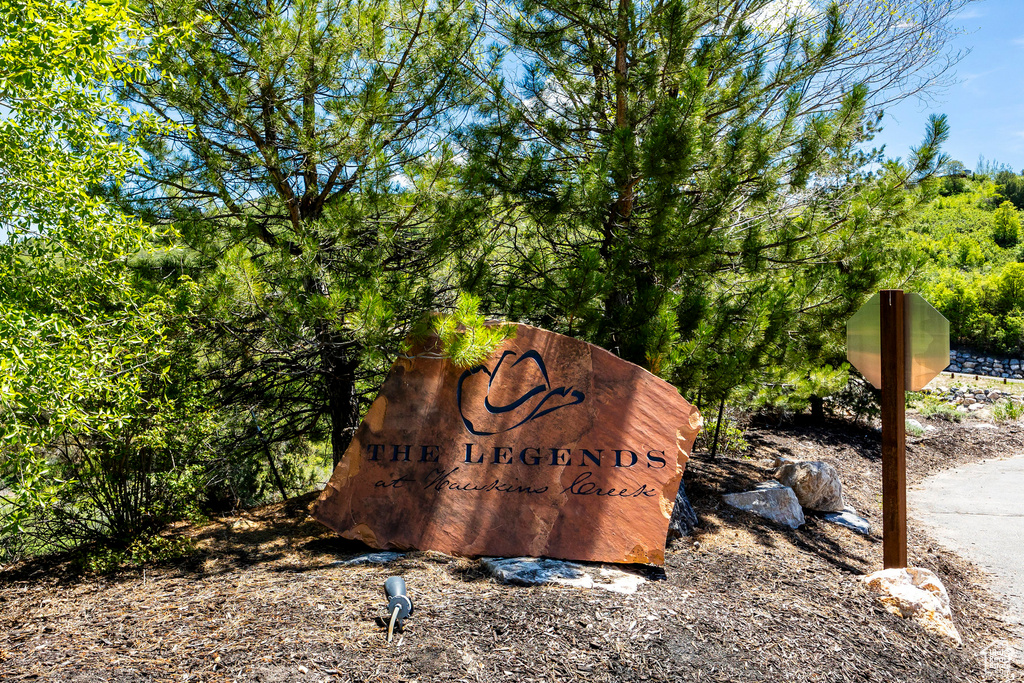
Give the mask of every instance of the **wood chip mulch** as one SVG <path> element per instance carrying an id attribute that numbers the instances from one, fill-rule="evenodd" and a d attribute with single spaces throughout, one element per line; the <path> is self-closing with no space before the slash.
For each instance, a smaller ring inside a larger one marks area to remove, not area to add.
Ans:
<path id="1" fill-rule="evenodd" d="M 846 422 L 813 425 L 794 422 L 780 425 L 747 425 L 748 452 L 711 459 L 698 452 L 690 462 L 685 481 L 703 527 L 670 547 L 664 571 L 646 570 L 650 578 L 633 596 L 571 588 L 526 588 L 497 584 L 473 560 L 417 551 L 389 565 L 345 566 L 338 562 L 366 552 L 365 546 L 341 540 L 305 515 L 311 497 L 223 518 L 200 528 L 178 527 L 173 532 L 193 536 L 201 549 L 184 560 L 106 576 L 78 575 L 57 558 L 0 570 L 0 680 L 5 681 L 497 681 L 947 681 L 959 683 L 1024 680 L 1024 669 L 988 667 L 984 649 L 1020 638 L 1001 618 L 1002 608 L 982 573 L 911 527 L 910 563 L 935 570 L 948 588 L 964 646 L 958 647 L 885 610 L 856 577 L 881 567 L 878 432 Z M 876 527 L 868 538 L 815 517 L 793 532 L 721 504 L 721 493 L 741 490 L 770 477 L 777 454 L 830 461 L 841 471 L 847 500 Z M 995 431 L 935 422 L 937 429 L 908 447 L 908 478 L 913 483 L 945 466 L 1024 451 L 1024 431 L 1015 427 Z M 390 647 L 376 619 L 383 605 L 383 579 L 392 574 L 404 575 L 416 610 Z"/>

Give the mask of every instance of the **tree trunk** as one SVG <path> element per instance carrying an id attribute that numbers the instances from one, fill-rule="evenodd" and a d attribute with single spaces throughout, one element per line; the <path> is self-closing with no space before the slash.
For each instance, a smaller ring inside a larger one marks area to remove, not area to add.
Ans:
<path id="1" fill-rule="evenodd" d="M 356 372 L 358 363 L 354 358 L 354 354 L 346 354 L 338 349 L 338 340 L 333 338 L 330 342 L 322 343 L 323 375 L 327 398 L 327 409 L 331 422 L 330 430 L 333 466 L 337 467 L 354 436 L 359 420 L 359 408 L 356 387 Z"/>
<path id="2" fill-rule="evenodd" d="M 334 467 L 338 465 L 353 439 L 358 423 L 359 414 L 358 399 L 355 388 L 355 363 L 346 366 L 344 370 L 334 380 L 334 385 L 329 394 L 331 421 L 331 442 Z"/>
<path id="3" fill-rule="evenodd" d="M 819 423 L 823 422 L 825 418 L 823 398 L 813 394 L 810 398 L 811 417 L 814 422 Z"/>
<path id="4" fill-rule="evenodd" d="M 634 200 L 634 183 L 631 154 L 624 154 L 620 161 L 621 167 L 612 171 L 616 199 L 610 205 L 603 229 L 602 240 L 599 251 L 613 283 L 604 298 L 604 316 L 599 328 L 599 341 L 623 359 L 643 366 L 647 365 L 643 352 L 643 345 L 625 337 L 631 334 L 629 313 L 635 304 L 635 292 L 625 283 L 625 275 L 630 265 L 622 260 L 620 249 L 616 248 L 619 240 L 629 240 Z M 615 92 L 615 125 L 619 135 L 628 131 L 631 138 L 633 133 L 628 100 L 628 43 L 631 0 L 619 0 L 616 38 L 614 42 L 615 56 L 614 88 Z"/>

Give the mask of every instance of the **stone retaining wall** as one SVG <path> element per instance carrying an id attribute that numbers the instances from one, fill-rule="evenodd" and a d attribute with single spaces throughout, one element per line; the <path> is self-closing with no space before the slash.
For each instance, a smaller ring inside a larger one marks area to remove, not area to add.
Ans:
<path id="1" fill-rule="evenodd" d="M 1024 362 L 1018 358 L 1003 358 L 984 355 L 964 350 L 951 350 L 950 355 L 950 364 L 945 371 L 996 377 L 1001 378 L 1024 379 Z"/>

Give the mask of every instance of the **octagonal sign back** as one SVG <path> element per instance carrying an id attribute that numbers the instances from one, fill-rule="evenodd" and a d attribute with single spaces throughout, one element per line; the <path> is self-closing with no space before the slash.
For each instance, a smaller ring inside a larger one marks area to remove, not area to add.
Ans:
<path id="1" fill-rule="evenodd" d="M 905 373 L 906 390 L 916 391 L 923 388 L 949 365 L 949 323 L 940 313 L 917 293 L 904 294 Z M 880 295 L 876 293 L 852 316 L 847 325 L 847 358 L 874 387 L 881 389 Z"/>

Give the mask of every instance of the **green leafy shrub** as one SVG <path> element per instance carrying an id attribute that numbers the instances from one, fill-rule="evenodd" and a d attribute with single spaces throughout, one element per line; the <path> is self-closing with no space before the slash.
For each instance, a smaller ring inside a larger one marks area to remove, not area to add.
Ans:
<path id="1" fill-rule="evenodd" d="M 1024 414 L 1024 403 L 1019 403 L 1012 400 L 998 401 L 993 408 L 993 419 L 997 422 L 1009 422 L 1019 420 Z"/>
<path id="2" fill-rule="evenodd" d="M 914 287 L 949 320 L 951 343 L 985 352 L 1013 355 L 1024 350 L 1024 262 L 1024 251 L 1009 248 L 1020 243 L 1020 220 L 1017 208 L 998 193 L 1003 186 L 987 180 L 970 180 L 964 193 L 937 198 L 920 212 L 910 226 L 908 237 L 921 260 L 918 279 Z M 1017 183 L 1016 176 L 1004 171 L 999 178 L 1009 184 Z"/>
<path id="3" fill-rule="evenodd" d="M 10 484 L 10 491 L 1 497 L 10 511 L 0 526 L 3 555 L 8 556 L 72 550 L 85 544 L 120 551 L 143 539 L 151 537 L 173 520 L 200 516 L 212 455 L 205 442 L 214 422 L 211 411 L 204 405 L 203 384 L 195 380 L 191 348 L 169 342 L 164 346 L 152 345 L 147 351 L 147 361 L 134 371 L 123 373 L 120 382 L 106 385 L 106 391 L 77 395 L 74 408 L 79 419 L 67 419 L 45 445 L 8 452 L 9 459 L 0 465 L 0 471 Z M 123 368 L 124 357 L 112 357 L 107 362 Z M 97 374 L 108 370 L 105 364 L 96 368 Z M 43 406 L 58 405 L 49 400 Z"/>
<path id="4" fill-rule="evenodd" d="M 921 403 L 918 408 L 919 414 L 926 419 L 937 419 L 949 422 L 961 422 L 963 418 L 963 413 L 957 411 L 955 407 L 947 403 L 932 399 Z"/>
<path id="5" fill-rule="evenodd" d="M 879 394 L 869 383 L 859 377 L 851 377 L 849 382 L 838 391 L 827 397 L 826 402 L 833 414 L 851 416 L 857 423 L 862 419 L 869 420 L 877 417 L 880 413 Z"/>
<path id="6" fill-rule="evenodd" d="M 908 420 L 905 425 L 906 434 L 915 437 L 919 437 L 925 435 L 925 429 L 918 425 L 911 423 Z"/>
<path id="7" fill-rule="evenodd" d="M 100 574 L 108 574 L 126 568 L 136 568 L 149 564 L 174 560 L 190 555 L 197 549 L 192 538 L 182 537 L 169 537 L 158 535 L 153 536 L 135 539 L 127 548 L 120 549 L 101 547 L 81 552 L 76 562 L 83 570 Z"/>
<path id="8" fill-rule="evenodd" d="M 743 432 L 734 419 L 728 416 L 723 416 L 722 426 L 719 431 L 717 453 L 740 453 L 746 451 L 749 447 L 749 443 L 745 440 Z M 712 448 L 718 421 L 706 422 L 695 443 L 694 448 L 710 452 Z"/>
<path id="9" fill-rule="evenodd" d="M 205 468 L 209 483 L 201 496 L 203 508 L 214 510 L 228 510 L 254 507 L 279 500 L 280 496 L 267 456 L 268 449 L 289 496 L 306 492 L 323 483 L 330 474 L 331 454 L 325 442 L 316 443 L 304 438 L 281 440 L 270 438 L 266 446 L 260 442 L 247 413 L 241 413 L 237 420 L 224 427 L 225 433 L 219 440 L 223 444 L 234 441 L 236 449 L 225 449 Z M 271 430 L 270 426 L 264 425 L 264 429 Z"/>
<path id="10" fill-rule="evenodd" d="M 1020 221 L 1016 207 L 1009 201 L 1004 201 L 995 211 L 993 215 L 993 239 L 999 246 L 1004 248 L 1011 247 L 1017 244 L 1019 239 Z"/>

